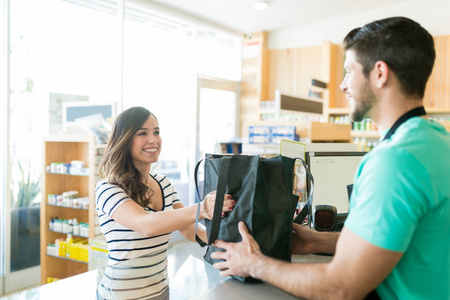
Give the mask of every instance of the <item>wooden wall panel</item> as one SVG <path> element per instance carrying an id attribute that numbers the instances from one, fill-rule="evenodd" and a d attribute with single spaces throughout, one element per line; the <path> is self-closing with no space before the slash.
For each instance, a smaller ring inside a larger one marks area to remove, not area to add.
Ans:
<path id="1" fill-rule="evenodd" d="M 335 93 L 334 104 L 333 99 L 330 95 L 330 108 L 349 108 L 349 105 L 344 93 L 341 91 L 340 86 L 344 78 L 345 73 L 344 70 L 344 63 L 345 59 L 344 52 L 341 45 L 339 45 L 335 48 L 336 52 L 336 72 L 334 75 L 336 80 L 336 84 L 334 88 L 335 89 Z"/>
<path id="2" fill-rule="evenodd" d="M 349 108 L 345 95 L 340 89 L 340 85 L 344 77 L 344 70 L 343 66 L 345 58 L 345 53 L 340 45 L 330 45 L 330 49 L 331 61 L 325 54 L 324 48 L 328 46 L 326 41 L 323 46 L 288 49 L 284 49 L 270 50 L 270 62 L 269 89 L 268 94 L 270 98 L 265 100 L 273 100 L 276 89 L 280 89 L 283 93 L 298 95 L 308 95 L 308 91 L 312 77 L 329 83 L 329 108 Z M 435 37 L 436 57 L 435 66 L 428 82 L 424 99 L 424 103 L 427 108 L 435 108 L 437 111 L 450 109 L 450 36 L 439 36 Z M 328 67 L 329 76 L 326 71 Z"/>
<path id="3" fill-rule="evenodd" d="M 434 38 L 435 42 L 436 55 L 436 59 L 434 67 L 426 88 L 426 91 L 424 99 L 424 104 L 426 107 L 440 109 L 450 109 L 450 36 L 439 36 Z"/>
<path id="4" fill-rule="evenodd" d="M 312 78 L 327 81 L 321 77 L 322 55 L 322 46 L 310 47 L 290 49 L 270 50 L 270 73 L 269 94 L 270 100 L 274 100 L 275 90 L 278 89 L 283 93 L 297 95 L 308 96 L 308 94 Z"/>
<path id="5" fill-rule="evenodd" d="M 245 124 L 246 122 L 259 120 L 259 109 L 261 100 L 272 100 L 267 98 L 268 94 L 269 68 L 270 54 L 267 48 L 267 33 L 263 32 L 252 34 L 252 37 L 244 39 L 244 54 L 247 50 L 249 52 L 243 57 L 242 64 L 242 77 L 241 86 L 240 109 L 240 124 Z M 240 131 L 242 137 L 242 125 Z"/>

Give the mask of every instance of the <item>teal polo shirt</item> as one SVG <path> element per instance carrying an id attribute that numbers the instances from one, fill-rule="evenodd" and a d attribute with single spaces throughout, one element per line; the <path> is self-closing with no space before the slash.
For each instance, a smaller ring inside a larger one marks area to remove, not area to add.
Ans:
<path id="1" fill-rule="evenodd" d="M 394 251 L 404 252 L 402 258 L 385 280 L 376 288 L 377 292 L 382 299 L 450 299 L 450 135 L 440 123 L 419 117 L 414 117 L 401 125 L 392 137 L 382 142 L 373 150 L 364 156 L 356 172 L 353 190 L 350 202 L 350 212 L 344 226 L 368 242 L 382 248 Z"/>

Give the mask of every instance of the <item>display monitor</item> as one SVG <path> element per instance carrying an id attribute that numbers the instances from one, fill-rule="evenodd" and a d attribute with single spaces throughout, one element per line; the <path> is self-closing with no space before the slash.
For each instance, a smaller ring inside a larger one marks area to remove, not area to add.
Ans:
<path id="1" fill-rule="evenodd" d="M 314 190 L 312 208 L 316 205 L 332 205 L 336 207 L 338 214 L 347 214 L 349 210 L 349 198 L 347 186 L 353 183 L 355 172 L 362 158 L 367 152 L 305 152 L 305 161 L 314 179 Z M 307 185 L 307 193 L 309 194 L 311 187 L 308 180 Z"/>
<path id="2" fill-rule="evenodd" d="M 63 103 L 63 131 L 66 132 L 71 131 L 70 128 L 73 127 L 77 127 L 76 120 L 81 118 L 90 116 L 98 114 L 101 114 L 105 121 L 109 118 L 114 118 L 116 113 L 115 103 L 107 104 L 91 103 L 82 101 L 80 102 L 73 102 Z"/>

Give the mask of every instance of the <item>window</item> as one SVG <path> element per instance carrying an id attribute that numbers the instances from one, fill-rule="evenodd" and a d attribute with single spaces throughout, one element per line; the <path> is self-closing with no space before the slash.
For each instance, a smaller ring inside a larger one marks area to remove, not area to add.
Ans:
<path id="1" fill-rule="evenodd" d="M 0 154 L 10 166 L 10 174 L 5 163 L 0 173 L 0 180 L 6 184 L 0 187 L 1 202 L 0 213 L 5 214 L 5 207 L 20 210 L 30 207 L 38 209 L 44 195 L 40 195 L 40 178 L 42 171 L 42 136 L 51 133 L 58 133 L 61 128 L 61 114 L 62 102 L 80 100 L 98 103 L 117 103 L 118 112 L 129 107 L 139 105 L 146 107 L 158 117 L 163 141 L 163 148 L 159 163 L 154 166 L 154 171 L 167 175 L 175 186 L 184 204 L 191 204 L 194 200 L 191 182 L 198 148 L 197 137 L 197 73 L 235 81 L 240 79 L 240 66 L 242 37 L 199 24 L 199 20 L 179 14 L 175 17 L 148 7 L 146 2 L 125 2 L 124 21 L 117 14 L 117 3 L 113 0 L 15 0 L 10 2 L 10 72 L 1 64 L 1 73 L 9 79 L 2 82 L 1 94 L 9 99 L 7 103 L 2 102 L 0 119 L 5 130 L 1 132 L 0 137 L 3 147 Z M 13 272 L 39 265 L 39 246 L 23 246 L 23 240 L 39 244 L 39 229 L 33 237 L 16 236 L 11 244 L 9 269 L 5 273 Z M 25 259 L 28 255 L 17 250 L 32 250 L 31 260 Z M 24 186 L 30 187 L 31 193 L 22 198 Z M 11 225 L 11 234 L 21 232 L 15 225 Z M 39 214 L 33 220 L 39 223 Z M 2 85 L 9 81 L 9 87 Z M 0 223 L 0 231 L 5 228 Z"/>
<path id="2" fill-rule="evenodd" d="M 241 69 L 243 36 L 230 33 L 210 26 L 203 25 L 199 26 L 198 43 L 198 73 L 218 78 L 234 81 L 241 81 Z"/>
<path id="3" fill-rule="evenodd" d="M 142 106 L 148 109 L 157 116 L 161 131 L 163 142 L 161 155 L 158 163 L 153 166 L 152 172 L 163 174 L 167 176 L 175 187 L 180 198 L 184 205 L 189 205 L 189 166 L 195 144 L 195 90 L 195 47 L 193 35 L 193 25 L 171 17 L 140 8 L 127 7 L 125 16 L 124 35 L 124 75 L 123 95 L 124 109 L 134 106 Z"/>

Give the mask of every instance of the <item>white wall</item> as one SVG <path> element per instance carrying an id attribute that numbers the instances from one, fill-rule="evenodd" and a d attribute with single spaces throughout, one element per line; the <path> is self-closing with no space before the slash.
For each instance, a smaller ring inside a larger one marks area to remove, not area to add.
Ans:
<path id="1" fill-rule="evenodd" d="M 380 8 L 361 13 L 349 15 L 345 17 L 339 17 L 325 21 L 313 23 L 306 26 L 286 29 L 271 32 L 268 37 L 268 49 L 275 49 L 295 48 L 321 45 L 323 41 L 328 40 L 336 44 L 340 44 L 348 32 L 354 28 L 362 26 L 375 20 L 395 16 L 402 16 L 410 18 L 418 22 L 434 36 L 445 35 L 450 35 L 450 0 L 409 0 L 401 3 Z"/>

